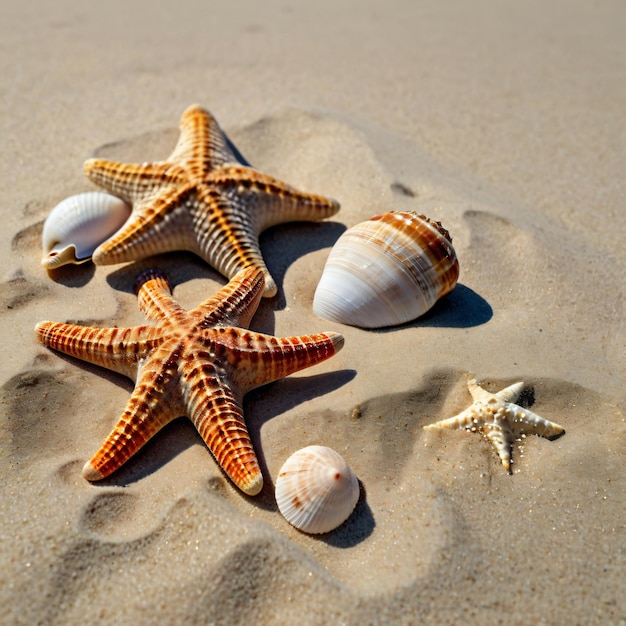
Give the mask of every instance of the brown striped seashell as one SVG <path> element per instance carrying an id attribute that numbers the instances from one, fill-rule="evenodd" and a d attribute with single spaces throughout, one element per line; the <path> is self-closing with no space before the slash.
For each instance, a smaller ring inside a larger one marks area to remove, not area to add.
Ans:
<path id="1" fill-rule="evenodd" d="M 291 455 L 283 465 L 276 480 L 275 495 L 279 510 L 289 523 L 305 533 L 318 534 L 330 532 L 347 520 L 358 502 L 360 490 L 357 478 L 342 456 L 332 449 L 324 446 L 313 445 L 304 448 Z"/>
<path id="2" fill-rule="evenodd" d="M 345 231 L 331 250 L 314 296 L 313 309 L 318 316 L 328 320 L 364 328 L 379 328 L 401 324 L 413 320 L 427 312 L 438 300 L 453 289 L 459 277 L 459 264 L 449 233 L 440 223 L 413 212 L 388 212 L 374 217 Z"/>
<path id="3" fill-rule="evenodd" d="M 67 264 L 80 264 L 90 260 L 93 252 L 98 246 L 112 235 L 125 223 L 131 212 L 131 207 L 119 198 L 101 191 L 83 192 L 66 198 L 54 207 L 44 223 L 42 237 L 43 257 L 41 263 L 48 271 Z"/>

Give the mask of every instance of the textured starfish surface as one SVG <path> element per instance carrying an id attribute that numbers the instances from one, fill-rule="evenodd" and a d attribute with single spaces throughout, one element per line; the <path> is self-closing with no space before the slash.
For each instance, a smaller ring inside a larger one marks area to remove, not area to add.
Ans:
<path id="1" fill-rule="evenodd" d="M 259 268 L 248 268 L 241 271 L 215 295 L 190 311 L 184 309 L 173 299 L 166 277 L 157 270 L 148 270 L 139 276 L 135 285 L 140 310 L 155 324 L 129 328 L 90 328 L 72 324 L 40 322 L 35 329 L 39 340 L 48 347 L 128 376 L 136 381 L 134 390 L 124 412 L 103 445 L 83 469 L 83 477 L 92 481 L 104 478 L 121 466 L 167 423 L 182 415 L 189 417 L 219 464 L 236 485 L 247 494 L 255 495 L 262 489 L 263 479 L 243 416 L 242 398 L 247 391 L 318 363 L 334 355 L 344 344 L 343 336 L 336 333 L 280 338 L 246 330 L 263 294 L 264 278 Z"/>
<path id="2" fill-rule="evenodd" d="M 183 113 L 180 124 L 181 135 L 175 149 L 166 161 L 136 165 L 97 159 L 86 160 L 84 168 L 89 180 L 133 205 L 131 216 L 123 227 L 94 251 L 93 262 L 98 266 L 139 260 L 159 253 L 181 250 L 190 251 L 200 256 L 226 277 L 231 278 L 242 268 L 253 266 L 263 270 L 265 278 L 265 297 L 276 295 L 277 288 L 262 258 L 258 240 L 260 232 L 271 226 L 287 222 L 320 220 L 336 213 L 340 205 L 333 200 L 299 191 L 276 179 L 240 164 L 213 116 L 195 104 Z"/>
<path id="3" fill-rule="evenodd" d="M 494 394 L 482 389 L 474 379 L 468 381 L 468 387 L 474 401 L 470 407 L 456 416 L 425 426 L 428 430 L 441 428 L 454 429 L 463 429 L 473 432 L 481 432 L 494 447 L 506 471 L 510 474 L 512 461 L 512 444 L 516 437 L 533 434 L 553 439 L 565 433 L 564 428 L 539 416 L 532 412 L 515 404 L 524 388 L 524 382 L 516 383 Z"/>

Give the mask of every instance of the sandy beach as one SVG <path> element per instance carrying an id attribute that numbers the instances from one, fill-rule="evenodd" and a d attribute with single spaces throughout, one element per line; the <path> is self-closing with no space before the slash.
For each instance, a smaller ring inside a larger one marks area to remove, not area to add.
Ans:
<path id="1" fill-rule="evenodd" d="M 2 142 L 0 158 L 3 350 L 0 366 L 0 622 L 7 624 L 626 624 L 626 374 L 624 165 L 626 154 L 626 5 L 615 0 L 532 2 L 277 2 L 109 2 L 103 5 L 61 0 L 52 4 L 40 1 L 0 9 Z M 140 269 L 160 266 L 170 277 L 176 301 L 191 310 L 228 282 L 199 257 L 182 251 L 117 266 L 70 265 L 49 274 L 40 266 L 42 223 L 58 201 L 95 187 L 83 174 L 83 161 L 94 156 L 132 164 L 164 160 L 176 145 L 180 115 L 194 102 L 210 110 L 247 163 L 302 190 L 337 199 L 342 209 L 327 221 L 277 225 L 261 235 L 262 255 L 278 286 L 278 296 L 262 301 L 250 329 L 283 337 L 330 331 L 343 333 L 346 346 L 334 358 L 247 394 L 244 404 L 246 421 L 266 482 L 259 496 L 245 497 L 225 476 L 188 418 L 175 419 L 112 476 L 91 484 L 80 473 L 122 413 L 134 385 L 129 379 L 42 347 L 32 330 L 40 319 L 123 328 L 146 323 L 131 286 Z M 399 327 L 370 331 L 323 320 L 312 311 L 313 295 L 330 249 L 345 230 L 378 213 L 414 210 L 441 222 L 452 236 L 460 267 L 459 284 L 426 315 Z M 361 498 L 349 520 L 332 533 L 311 537 L 289 526 L 276 507 L 273 484 L 288 455 L 311 443 L 330 446 L 344 456 L 360 480 Z M 525 383 L 524 405 L 566 429 L 557 440 L 531 436 L 513 445 L 513 474 L 507 475 L 491 445 L 477 433 L 423 430 L 423 426 L 453 416 L 473 403 L 465 381 L 472 376 L 494 393 L 519 380 Z"/>

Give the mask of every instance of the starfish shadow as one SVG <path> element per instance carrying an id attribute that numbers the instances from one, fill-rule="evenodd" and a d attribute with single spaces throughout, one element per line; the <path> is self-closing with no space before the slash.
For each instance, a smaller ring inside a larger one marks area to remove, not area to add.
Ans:
<path id="1" fill-rule="evenodd" d="M 250 499 L 262 508 L 272 510 L 277 510 L 274 494 L 274 484 L 268 469 L 263 450 L 260 433 L 262 426 L 268 421 L 297 406 L 305 403 L 313 398 L 322 396 L 339 388 L 351 381 L 356 375 L 357 371 L 345 369 L 306 377 L 302 376 L 282 379 L 273 383 L 249 392 L 244 399 L 244 412 L 247 428 L 264 477 L 264 485 L 261 493 Z"/>
<path id="2" fill-rule="evenodd" d="M 226 132 L 222 128 L 222 132 L 224 136 L 227 146 L 235 156 L 238 161 L 242 164 L 248 167 L 253 167 L 249 161 L 245 158 L 236 146 L 232 141 Z"/>
<path id="3" fill-rule="evenodd" d="M 145 444 L 131 459 L 110 476 L 93 483 L 94 486 L 126 486 L 140 481 L 168 464 L 181 454 L 196 445 L 202 446 L 210 457 L 210 452 L 191 422 L 185 416 L 181 416 L 168 424 Z M 228 482 L 228 478 L 224 473 L 223 480 Z"/>
<path id="4" fill-rule="evenodd" d="M 310 400 L 327 394 L 338 389 L 354 379 L 357 370 L 346 369 L 309 376 L 288 377 L 251 391 L 244 397 L 244 406 L 254 403 L 253 407 L 247 407 L 247 424 L 253 423 L 259 430 L 265 422 Z"/>
<path id="5" fill-rule="evenodd" d="M 146 269 L 159 269 L 165 272 L 173 292 L 177 285 L 193 280 L 202 279 L 209 279 L 218 284 L 212 286 L 208 284 L 206 291 L 199 296 L 196 302 L 190 304 L 188 308 L 192 309 L 204 300 L 217 292 L 219 288 L 227 284 L 228 280 L 209 266 L 199 257 L 191 253 L 177 252 L 159 255 L 128 264 L 113 272 L 106 278 L 111 288 L 124 293 L 133 293 L 133 285 L 138 275 Z M 277 308 L 275 302 L 279 297 L 282 301 L 284 306 L 285 299 L 281 296 L 273 299 L 262 298 L 258 308 L 253 317 L 250 329 L 254 331 L 273 335 L 275 331 L 275 323 L 274 312 Z"/>
<path id="6" fill-rule="evenodd" d="M 269 253 L 271 271 L 279 287 L 278 295 L 270 299 L 263 297 L 255 314 L 250 328 L 255 331 L 267 334 L 274 334 L 275 328 L 274 312 L 286 308 L 286 299 L 282 289 L 282 283 L 287 269 L 298 257 L 323 248 L 331 247 L 345 229 L 341 224 L 329 222 L 320 223 L 297 223 L 278 226 L 265 232 L 269 238 L 263 245 L 270 246 L 272 250 L 281 250 L 280 256 Z M 228 283 L 228 279 L 214 270 L 199 257 L 189 252 L 173 252 L 153 256 L 124 265 L 107 276 L 108 285 L 115 290 L 126 293 L 133 293 L 133 285 L 137 276 L 146 269 L 160 269 L 166 273 L 172 290 L 178 285 L 195 279 L 210 279 L 219 284 L 208 287 L 197 302 L 188 307 L 192 308 L 215 293 L 222 286 Z M 321 268 L 312 268 L 313 272 L 321 274 Z M 290 245 L 283 245 L 286 239 Z"/>
<path id="7" fill-rule="evenodd" d="M 188 418 L 181 416 L 167 425 L 144 445 L 131 459 L 110 476 L 91 484 L 96 487 L 123 487 L 136 482 L 149 475 L 192 446 L 198 444 L 206 448 L 204 443 Z M 122 375 L 59 352 L 57 357 L 74 367 L 81 369 L 86 372 L 97 375 L 111 383 L 131 393 L 134 387 L 133 381 Z M 121 413 L 124 407 L 120 405 L 119 412 Z M 107 426 L 101 435 L 106 435 Z M 85 415 L 86 420 L 91 416 Z M 114 426 L 112 421 L 109 427 Z M 228 480 L 225 475 L 224 480 Z"/>
<path id="8" fill-rule="evenodd" d="M 172 290 L 179 284 L 195 279 L 207 278 L 215 280 L 223 285 L 227 284 L 228 280 L 214 270 L 198 256 L 187 252 L 172 252 L 153 256 L 124 265 L 107 276 L 107 281 L 110 287 L 118 291 L 129 293 L 133 293 L 133 286 L 136 279 L 142 271 L 149 269 L 159 269 L 165 272 Z M 207 298 L 217 291 L 219 286 L 209 291 L 202 298 Z M 201 300 L 196 303 L 200 304 Z"/>
<path id="9" fill-rule="evenodd" d="M 90 157 L 108 159 L 116 161 L 122 160 L 139 163 L 152 160 L 157 161 L 162 158 L 163 153 L 172 152 L 180 136 L 180 130 L 177 126 L 164 129 L 144 132 L 130 138 L 108 142 L 99 146 L 91 152 Z M 252 167 L 223 129 L 221 129 L 228 147 L 239 161 L 245 166 Z"/>
<path id="10" fill-rule="evenodd" d="M 260 236 L 260 243 L 264 259 L 279 289 L 278 295 L 272 299 L 275 310 L 283 310 L 286 306 L 286 299 L 282 287 L 287 270 L 296 260 L 305 255 L 318 250 L 332 247 L 340 236 L 346 229 L 345 225 L 335 222 L 322 221 L 324 222 L 297 222 L 278 225 L 267 230 Z M 311 267 L 311 274 L 315 275 L 316 279 L 321 275 L 322 267 Z"/>
<path id="11" fill-rule="evenodd" d="M 134 383 L 128 378 L 104 367 L 99 366 L 66 354 L 59 352 L 54 352 L 55 357 L 74 367 L 81 369 L 86 372 L 100 377 L 132 394 L 134 387 Z M 78 323 L 87 325 L 90 320 L 80 320 Z M 122 411 L 123 407 L 120 407 L 120 412 Z"/>
<path id="12" fill-rule="evenodd" d="M 212 285 L 208 284 L 206 289 L 194 302 L 185 307 L 189 310 L 199 305 L 202 301 L 216 293 L 222 287 L 227 284 L 228 280 L 208 265 L 199 257 L 191 253 L 183 252 L 172 252 L 151 257 L 126 265 L 108 275 L 106 280 L 111 288 L 124 293 L 133 293 L 133 285 L 138 275 L 143 271 L 149 269 L 160 269 L 166 273 L 172 292 L 179 285 L 192 280 L 208 279 L 217 284 Z M 260 303 L 250 326 L 250 330 L 267 334 L 273 334 L 275 329 L 274 308 L 268 298 L 263 298 Z"/>

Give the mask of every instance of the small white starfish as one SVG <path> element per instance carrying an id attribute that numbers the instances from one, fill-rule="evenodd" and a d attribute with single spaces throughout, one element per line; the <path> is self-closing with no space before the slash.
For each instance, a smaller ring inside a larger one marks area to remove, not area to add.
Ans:
<path id="1" fill-rule="evenodd" d="M 473 432 L 481 432 L 492 445 L 498 454 L 504 468 L 510 475 L 512 462 L 511 453 L 512 443 L 517 435 L 533 434 L 551 439 L 557 438 L 565 432 L 564 428 L 539 416 L 532 412 L 515 404 L 524 387 L 523 381 L 513 384 L 494 394 L 482 389 L 473 378 L 467 383 L 474 402 L 469 408 L 453 417 L 423 427 L 428 430 L 439 428 L 462 429 Z"/>

